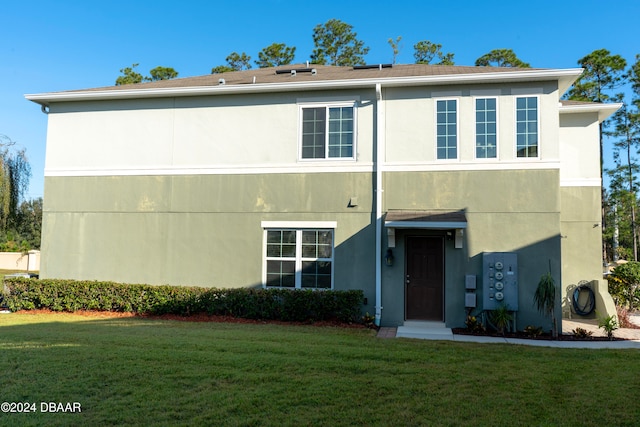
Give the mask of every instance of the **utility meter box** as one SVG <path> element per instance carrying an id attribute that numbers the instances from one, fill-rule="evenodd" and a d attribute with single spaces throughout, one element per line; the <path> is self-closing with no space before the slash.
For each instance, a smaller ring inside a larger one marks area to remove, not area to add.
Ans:
<path id="1" fill-rule="evenodd" d="M 517 254 L 504 252 L 492 252 L 490 253 L 483 253 L 483 310 L 494 310 L 503 305 L 507 306 L 509 311 L 518 311 L 518 277 Z"/>

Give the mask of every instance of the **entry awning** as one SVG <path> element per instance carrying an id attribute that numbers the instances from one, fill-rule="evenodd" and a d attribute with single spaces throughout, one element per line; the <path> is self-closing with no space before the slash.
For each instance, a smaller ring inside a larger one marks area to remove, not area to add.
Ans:
<path id="1" fill-rule="evenodd" d="M 464 210 L 453 211 L 449 210 L 390 210 L 386 213 L 385 222 L 386 228 L 413 229 L 434 229 L 438 230 L 467 229 L 467 220 Z"/>

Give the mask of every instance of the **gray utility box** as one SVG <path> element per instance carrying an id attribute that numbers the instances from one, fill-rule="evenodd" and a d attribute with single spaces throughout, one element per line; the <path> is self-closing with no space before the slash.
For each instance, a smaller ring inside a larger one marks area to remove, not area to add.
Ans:
<path id="1" fill-rule="evenodd" d="M 518 311 L 518 278 L 517 253 L 495 252 L 490 253 L 483 253 L 483 310 L 494 310 L 505 304 L 509 311 Z"/>

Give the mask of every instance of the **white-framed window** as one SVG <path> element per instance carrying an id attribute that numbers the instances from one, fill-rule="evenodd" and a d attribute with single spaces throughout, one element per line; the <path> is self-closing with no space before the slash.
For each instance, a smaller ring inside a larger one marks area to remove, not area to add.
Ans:
<path id="1" fill-rule="evenodd" d="M 491 97 L 489 98 L 475 98 L 475 105 L 476 129 L 476 143 L 475 150 L 477 159 L 489 159 L 497 157 L 497 142 L 498 138 L 497 131 L 497 98 Z"/>
<path id="2" fill-rule="evenodd" d="M 538 107 L 538 96 L 530 96 L 526 97 L 516 97 L 516 149 L 517 157 L 522 158 L 533 158 L 538 157 L 539 153 L 538 144 L 539 146 Z"/>
<path id="3" fill-rule="evenodd" d="M 444 99 L 436 101 L 436 158 L 440 160 L 445 159 L 457 159 L 458 155 L 458 134 L 457 111 L 457 99 Z"/>
<path id="4" fill-rule="evenodd" d="M 316 104 L 300 105 L 301 124 L 300 147 L 300 158 L 304 160 L 333 159 L 355 159 L 356 134 L 355 130 L 356 114 L 355 102 L 337 103 L 320 105 Z"/>
<path id="5" fill-rule="evenodd" d="M 280 227 L 270 228 L 271 225 L 264 226 L 264 243 L 264 283 L 267 288 L 325 289 L 333 289 L 334 228 L 300 228 Z"/>

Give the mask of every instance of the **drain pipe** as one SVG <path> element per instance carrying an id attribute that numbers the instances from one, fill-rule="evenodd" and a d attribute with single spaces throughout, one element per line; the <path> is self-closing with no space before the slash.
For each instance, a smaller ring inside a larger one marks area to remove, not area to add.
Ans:
<path id="1" fill-rule="evenodd" d="M 380 326 L 382 306 L 381 293 L 382 255 L 382 196 L 383 194 L 381 168 L 380 163 L 384 156 L 384 115 L 382 109 L 382 98 L 381 83 L 376 84 L 376 148 L 374 162 L 374 171 L 376 178 L 375 188 L 376 208 L 376 246 L 375 250 L 376 260 L 376 279 L 375 290 L 376 294 L 375 311 L 375 317 L 374 321 L 376 326 Z"/>

